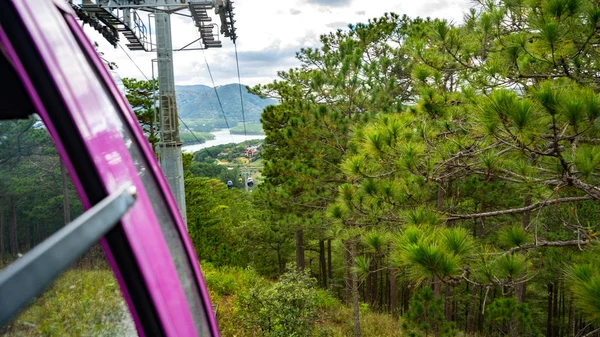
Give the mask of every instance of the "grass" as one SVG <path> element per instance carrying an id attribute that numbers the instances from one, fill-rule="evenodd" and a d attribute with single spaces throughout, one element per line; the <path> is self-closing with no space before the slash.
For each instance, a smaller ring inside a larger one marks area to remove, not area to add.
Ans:
<path id="1" fill-rule="evenodd" d="M 49 288 L 15 319 L 11 323 L 0 330 L 0 336 L 113 336 L 123 336 L 127 331 L 134 328 L 120 292 L 119 287 L 110 269 L 104 265 L 100 269 L 89 269 L 89 267 L 76 267 L 67 271 Z"/>
<path id="2" fill-rule="evenodd" d="M 253 336 L 261 336 L 260 331 L 249 331 L 244 329 L 244 324 L 241 320 L 238 308 L 238 297 L 240 293 L 259 283 L 268 283 L 272 281 L 263 278 L 251 270 L 233 267 L 216 268 L 208 264 L 203 264 L 202 268 L 216 313 L 222 337 Z M 316 327 L 313 333 L 313 337 L 332 337 L 353 336 L 353 309 L 345 306 L 326 290 L 318 290 L 319 317 L 315 322 Z M 393 319 L 390 315 L 371 312 L 364 308 L 361 312 L 361 337 L 401 337 L 405 336 L 402 331 L 400 321 Z"/>
<path id="3" fill-rule="evenodd" d="M 8 325 L 0 330 L 0 336 L 124 336 L 133 326 L 116 282 L 111 271 L 105 263 L 93 263 L 92 265 L 80 264 L 64 273 L 49 289 Z M 226 267 L 216 268 L 203 262 L 202 267 L 220 327 L 221 337 L 246 336 L 262 336 L 261 331 L 247 331 L 238 310 L 238 295 L 258 284 L 267 284 L 274 282 L 260 276 L 253 270 L 236 267 Z M 353 335 L 353 316 L 352 309 L 346 307 L 326 290 L 318 290 L 319 317 L 315 322 L 314 337 L 336 337 Z M 389 315 L 375 313 L 363 308 L 361 312 L 361 337 L 387 336 L 392 337 L 402 337 L 400 322 Z"/>

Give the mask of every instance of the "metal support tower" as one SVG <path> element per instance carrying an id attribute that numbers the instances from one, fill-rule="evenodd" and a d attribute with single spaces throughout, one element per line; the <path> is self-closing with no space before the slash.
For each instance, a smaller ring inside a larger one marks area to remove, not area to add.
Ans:
<path id="1" fill-rule="evenodd" d="M 160 11 L 155 14 L 156 37 L 157 49 L 159 93 L 161 142 L 159 144 L 159 161 L 175 198 L 187 227 L 186 205 L 185 200 L 181 146 L 182 144 L 180 137 L 175 91 L 173 63 L 173 53 L 171 37 L 170 13 Z"/>
<path id="2" fill-rule="evenodd" d="M 200 38 L 193 41 L 177 51 L 190 50 L 186 48 L 197 41 L 201 41 L 202 49 L 223 47 L 217 32 L 213 34 L 213 28 L 218 26 L 210 23 L 212 19 L 208 15 L 207 10 L 214 8 L 221 21 L 220 31 L 235 43 L 236 37 L 233 16 L 233 0 L 75 0 L 79 4 L 70 3 L 80 19 L 97 30 L 116 48 L 119 40 L 119 33 L 123 34 L 129 42 L 126 46 L 131 50 L 157 51 L 158 68 L 161 140 L 159 144 L 159 160 L 187 227 L 181 145 L 175 91 L 173 63 L 173 52 L 171 36 L 170 14 L 188 8 L 192 19 L 200 33 Z M 146 27 L 137 11 L 154 13 L 155 24 L 156 46 L 152 41 L 152 31 Z"/>

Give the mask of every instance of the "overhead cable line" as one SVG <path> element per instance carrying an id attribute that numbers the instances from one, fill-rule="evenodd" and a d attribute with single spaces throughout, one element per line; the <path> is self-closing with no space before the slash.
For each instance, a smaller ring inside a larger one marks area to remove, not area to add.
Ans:
<path id="1" fill-rule="evenodd" d="M 244 106 L 243 97 L 242 95 L 241 80 L 239 62 L 238 58 L 237 45 L 235 41 L 235 39 L 233 43 L 234 45 L 236 62 L 238 81 L 238 85 L 240 97 L 241 106 L 242 118 L 244 133 L 245 140 L 247 143 L 247 134 L 245 117 Z"/>
<path id="2" fill-rule="evenodd" d="M 228 129 L 230 128 L 224 110 L 223 106 L 214 81 L 211 70 L 206 57 L 204 50 L 202 50 L 203 55 L 206 66 L 209 73 L 209 74 L 217 100 L 223 115 L 224 120 Z"/>
<path id="3" fill-rule="evenodd" d="M 247 148 L 248 146 L 247 133 L 246 126 L 244 106 L 242 91 L 240 71 L 238 54 L 237 49 L 237 44 L 236 42 L 237 38 L 234 38 L 233 41 L 235 53 L 236 64 L 238 80 L 238 86 L 240 98 L 242 117 L 245 144 Z M 247 178 L 245 183 L 246 191 L 248 191 L 248 186 L 249 182 L 252 178 L 247 176 L 252 174 L 246 165 L 244 165 L 244 169 Z"/>
<path id="4" fill-rule="evenodd" d="M 123 50 L 126 55 L 132 62 L 142 75 L 148 82 L 149 80 L 149 79 L 137 64 L 132 58 L 129 54 L 122 46 L 120 43 L 118 43 L 119 47 Z"/>

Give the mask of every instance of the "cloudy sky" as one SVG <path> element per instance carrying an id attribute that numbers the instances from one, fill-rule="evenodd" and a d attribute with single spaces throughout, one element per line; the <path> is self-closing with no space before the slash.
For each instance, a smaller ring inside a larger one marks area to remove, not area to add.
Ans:
<path id="1" fill-rule="evenodd" d="M 295 54 L 301 47 L 319 47 L 319 35 L 338 29 L 346 29 L 349 23 L 366 22 L 369 18 L 380 17 L 386 12 L 415 16 L 444 18 L 458 22 L 462 22 L 463 13 L 471 6 L 472 0 L 234 0 L 234 10 L 238 37 L 237 44 L 242 84 L 249 85 L 269 83 L 277 77 L 277 71 L 289 69 L 298 65 Z M 223 48 L 212 48 L 205 51 L 182 51 L 174 52 L 174 65 L 175 81 L 177 85 L 188 85 L 197 84 L 212 85 L 204 59 L 205 55 L 211 69 L 216 86 L 237 82 L 234 47 L 231 40 L 222 37 Z M 140 79 L 145 78 L 121 48 L 114 48 L 87 25 L 84 29 L 91 40 L 99 43 L 99 49 L 107 60 L 114 62 L 118 65 L 118 72 L 121 77 L 132 77 Z M 185 16 L 171 15 L 173 46 L 176 50 L 198 38 L 199 34 L 191 19 Z M 152 59 L 156 58 L 156 53 L 126 50 L 147 77 L 152 75 Z M 122 36 L 120 43 L 125 49 L 126 39 Z M 147 18 L 147 14 L 142 13 L 143 17 Z M 190 14 L 185 10 L 181 12 Z"/>

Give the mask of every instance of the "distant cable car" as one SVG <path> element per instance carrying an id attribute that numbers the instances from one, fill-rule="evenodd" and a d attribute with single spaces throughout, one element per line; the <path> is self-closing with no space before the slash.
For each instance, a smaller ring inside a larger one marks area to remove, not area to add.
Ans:
<path id="1" fill-rule="evenodd" d="M 233 188 L 233 182 L 231 180 L 227 181 L 228 190 L 229 189 Z"/>
<path id="2" fill-rule="evenodd" d="M 254 185 L 252 177 L 250 177 L 247 179 L 247 183 L 248 187 L 253 187 L 253 183 Z"/>

